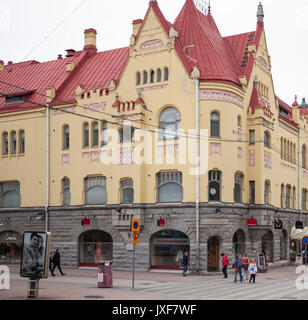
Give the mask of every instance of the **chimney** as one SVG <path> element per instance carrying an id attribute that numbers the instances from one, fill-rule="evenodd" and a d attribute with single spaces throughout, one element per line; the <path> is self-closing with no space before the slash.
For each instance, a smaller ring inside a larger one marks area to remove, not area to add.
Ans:
<path id="1" fill-rule="evenodd" d="M 4 61 L 0 60 L 0 72 L 4 71 Z"/>
<path id="2" fill-rule="evenodd" d="M 134 20 L 132 24 L 133 24 L 133 34 L 136 36 L 142 23 L 143 23 L 143 20 L 141 19 L 137 19 L 139 20 Z"/>
<path id="3" fill-rule="evenodd" d="M 75 50 L 73 49 L 67 49 L 66 52 L 67 52 L 66 57 L 68 58 L 69 57 L 73 57 L 75 52 Z"/>
<path id="4" fill-rule="evenodd" d="M 84 32 L 84 46 L 83 50 L 85 50 L 89 52 L 91 56 L 97 52 L 96 39 L 97 32 L 95 29 L 91 28 L 90 29 L 86 29 Z"/>

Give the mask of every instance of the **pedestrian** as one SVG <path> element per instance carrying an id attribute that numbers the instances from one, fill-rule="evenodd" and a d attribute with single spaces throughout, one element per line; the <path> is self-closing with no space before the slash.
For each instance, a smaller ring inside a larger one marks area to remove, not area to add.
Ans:
<path id="1" fill-rule="evenodd" d="M 302 259 L 304 265 L 306 261 L 306 254 L 304 249 L 302 252 Z"/>
<path id="2" fill-rule="evenodd" d="M 56 251 L 52 259 L 53 266 L 52 271 L 52 276 L 55 276 L 54 271 L 57 266 L 62 276 L 66 275 L 65 274 L 65 272 L 64 274 L 61 268 L 60 259 L 60 249 L 56 249 Z"/>
<path id="3" fill-rule="evenodd" d="M 186 276 L 186 273 L 188 269 L 188 252 L 185 252 L 183 258 L 183 271 L 182 275 L 185 276 Z"/>
<path id="4" fill-rule="evenodd" d="M 228 256 L 224 253 L 223 252 L 221 256 L 223 257 L 222 259 L 222 263 L 223 267 L 222 271 L 224 275 L 224 278 L 227 278 L 228 277 L 227 272 L 227 268 L 229 265 L 229 263 Z"/>
<path id="5" fill-rule="evenodd" d="M 234 283 L 237 283 L 237 276 L 239 273 L 240 277 L 240 281 L 242 284 L 243 280 L 242 269 L 243 267 L 241 257 L 240 255 L 236 255 L 235 261 L 234 264 Z"/>
<path id="6" fill-rule="evenodd" d="M 243 266 L 242 271 L 243 269 L 243 278 L 246 273 L 246 281 L 248 281 L 248 269 L 250 262 L 249 264 L 249 259 L 247 255 L 247 254 L 246 252 L 242 258 L 242 262 Z"/>
<path id="7" fill-rule="evenodd" d="M 255 280 L 257 272 L 257 267 L 255 263 L 255 259 L 251 259 L 251 262 L 248 269 L 250 274 L 250 278 L 249 283 L 251 283 L 252 279 L 254 284 L 255 282 Z"/>
<path id="8" fill-rule="evenodd" d="M 52 259 L 52 252 L 50 252 L 49 263 L 49 269 L 51 273 L 53 273 L 52 270 L 53 266 Z"/>

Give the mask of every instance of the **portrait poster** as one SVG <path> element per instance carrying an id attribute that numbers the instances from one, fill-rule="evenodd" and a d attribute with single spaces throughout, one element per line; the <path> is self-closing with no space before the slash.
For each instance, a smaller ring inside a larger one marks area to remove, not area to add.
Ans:
<path id="1" fill-rule="evenodd" d="M 48 278 L 48 272 L 50 248 L 50 233 L 42 232 L 25 232 L 23 236 L 23 244 L 21 262 L 20 273 L 21 277 L 36 278 L 34 279 L 44 278 Z"/>

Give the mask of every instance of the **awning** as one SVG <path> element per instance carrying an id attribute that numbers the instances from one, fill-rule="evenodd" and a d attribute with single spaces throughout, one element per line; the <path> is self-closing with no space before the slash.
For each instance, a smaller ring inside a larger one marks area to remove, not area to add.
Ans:
<path id="1" fill-rule="evenodd" d="M 294 226 L 291 231 L 291 232 L 290 236 L 291 240 L 302 240 L 303 237 L 308 236 L 308 227 L 304 227 L 304 229 L 296 229 Z"/>

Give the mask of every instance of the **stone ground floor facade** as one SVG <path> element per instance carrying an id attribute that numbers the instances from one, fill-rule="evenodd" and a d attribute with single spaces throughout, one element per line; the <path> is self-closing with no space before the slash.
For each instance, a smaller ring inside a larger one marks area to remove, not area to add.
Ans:
<path id="1" fill-rule="evenodd" d="M 139 243 L 135 246 L 136 268 L 140 270 L 163 269 L 180 270 L 183 255 L 184 251 L 189 251 L 189 258 L 192 271 L 205 273 L 221 271 L 221 254 L 226 253 L 233 262 L 236 254 L 247 253 L 249 257 L 257 258 L 258 253 L 263 252 L 269 266 L 279 266 L 290 263 L 301 250 L 301 243 L 290 239 L 291 229 L 299 219 L 299 211 L 283 209 L 276 210 L 273 206 L 233 204 L 217 202 L 200 204 L 199 219 L 199 247 L 196 238 L 197 228 L 195 203 L 104 206 L 54 207 L 49 207 L 47 224 L 52 236 L 51 247 L 53 253 L 59 247 L 62 252 L 61 264 L 65 267 L 94 266 L 101 260 L 112 261 L 115 269 L 131 269 L 133 260 L 132 234 L 130 230 L 131 219 L 140 219 L 141 230 L 138 238 Z M 46 217 L 43 208 L 21 208 L 17 209 L 0 209 L 0 264 L 19 263 L 23 233 L 27 231 L 45 231 L 46 225 Z M 283 224 L 282 229 L 275 229 L 274 224 L 275 219 L 279 219 Z M 303 213 L 302 219 L 304 226 L 308 225 L 308 214 Z M 247 224 L 248 219 L 255 219 L 257 223 L 253 227 Z"/>

